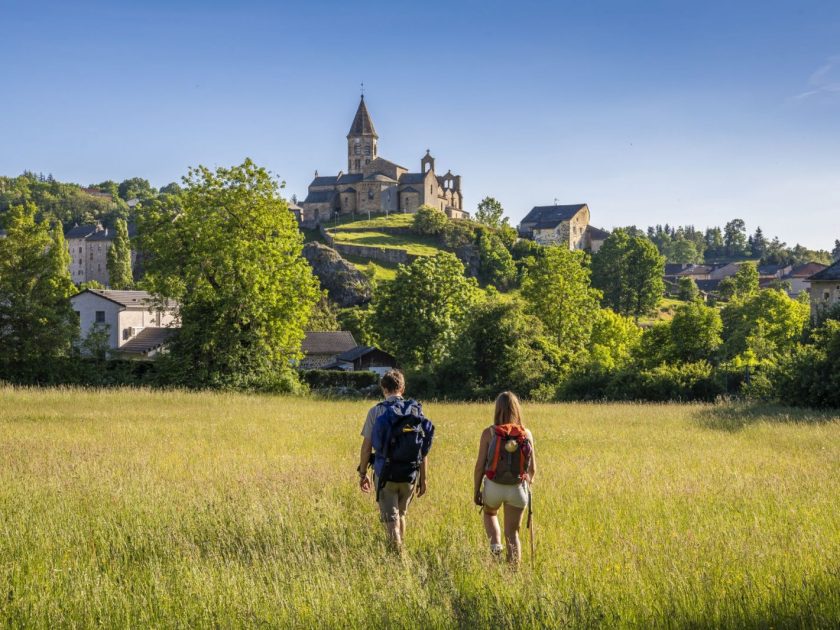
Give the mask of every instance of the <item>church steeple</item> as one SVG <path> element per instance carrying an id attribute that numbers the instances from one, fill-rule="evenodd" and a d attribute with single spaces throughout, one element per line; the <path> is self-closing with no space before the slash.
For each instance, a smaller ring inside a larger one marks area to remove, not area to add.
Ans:
<path id="1" fill-rule="evenodd" d="M 365 165 L 377 157 L 377 144 L 378 136 L 376 132 L 362 94 L 350 131 L 347 136 L 348 144 L 348 174 L 361 173 Z"/>

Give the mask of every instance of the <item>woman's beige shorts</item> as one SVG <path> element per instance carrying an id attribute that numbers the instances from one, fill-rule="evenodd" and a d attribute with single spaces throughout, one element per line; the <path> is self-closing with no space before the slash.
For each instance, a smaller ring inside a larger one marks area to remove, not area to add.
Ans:
<path id="1" fill-rule="evenodd" d="M 484 482 L 483 501 L 484 506 L 494 510 L 499 508 L 503 503 L 518 508 L 523 508 L 527 507 L 528 501 L 528 490 L 525 482 L 518 485 L 510 485 L 500 484 L 485 478 Z"/>

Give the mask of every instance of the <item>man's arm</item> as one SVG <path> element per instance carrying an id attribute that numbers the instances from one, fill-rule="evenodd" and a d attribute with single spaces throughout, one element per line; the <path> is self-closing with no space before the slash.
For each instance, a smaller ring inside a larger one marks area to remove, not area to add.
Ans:
<path id="1" fill-rule="evenodd" d="M 426 492 L 427 486 L 427 475 L 428 457 L 424 456 L 422 460 L 419 472 L 419 476 L 417 488 L 417 497 L 423 496 Z"/>
<path id="2" fill-rule="evenodd" d="M 359 480 L 361 492 L 369 493 L 371 488 L 371 482 L 367 473 L 370 456 L 372 452 L 372 443 L 370 438 L 365 437 L 363 440 L 360 451 L 359 474 Z"/>

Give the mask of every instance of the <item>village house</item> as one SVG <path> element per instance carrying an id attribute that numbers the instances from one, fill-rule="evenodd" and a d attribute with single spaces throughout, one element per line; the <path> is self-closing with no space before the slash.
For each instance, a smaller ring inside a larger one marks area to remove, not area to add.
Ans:
<path id="1" fill-rule="evenodd" d="M 391 369 L 397 367 L 397 363 L 394 356 L 375 347 L 371 346 L 358 346 L 337 356 L 335 361 L 323 367 L 326 369 L 335 369 L 349 371 L 373 371 L 381 376 Z"/>
<path id="2" fill-rule="evenodd" d="M 610 234 L 606 231 L 590 226 L 590 211 L 587 204 L 537 206 L 532 208 L 519 224 L 518 231 L 520 237 L 532 240 L 542 245 L 560 245 L 565 246 L 572 250 L 586 250 L 596 253 Z"/>
<path id="3" fill-rule="evenodd" d="M 792 297 L 796 297 L 809 289 L 809 278 L 828 268 L 827 265 L 814 262 L 811 262 L 795 266 L 786 275 L 782 277 L 782 281 L 788 282 L 790 286 L 789 293 Z"/>
<path id="4" fill-rule="evenodd" d="M 359 346 L 349 331 L 307 331 L 305 335 L 301 349 L 304 355 L 298 366 L 301 369 L 323 369 L 327 366 L 336 362 L 340 355 Z"/>
<path id="5" fill-rule="evenodd" d="M 148 359 L 160 352 L 172 332 L 175 322 L 174 310 L 175 304 L 170 302 L 165 309 L 157 309 L 153 303 L 151 295 L 144 291 L 124 291 L 88 289 L 70 297 L 71 304 L 79 319 L 81 335 L 83 339 L 93 332 L 100 331 L 107 333 L 108 347 L 111 351 L 133 358 Z"/>
<path id="6" fill-rule="evenodd" d="M 347 137 L 347 172 L 340 171 L 337 175 L 320 176 L 317 171 L 308 188 L 308 195 L 299 205 L 300 224 L 307 228 L 315 227 L 337 215 L 349 215 L 363 213 L 414 212 L 422 205 L 438 208 L 452 218 L 468 218 L 469 214 L 464 210 L 460 176 L 448 171 L 443 175 L 436 175 L 435 162 L 428 149 L 421 160 L 419 172 L 409 172 L 408 168 L 382 158 L 378 153 L 378 136 L 362 95 L 362 97 Z"/>
<path id="7" fill-rule="evenodd" d="M 830 266 L 809 277 L 808 281 L 810 285 L 811 316 L 816 319 L 823 311 L 827 310 L 840 303 L 840 259 Z"/>

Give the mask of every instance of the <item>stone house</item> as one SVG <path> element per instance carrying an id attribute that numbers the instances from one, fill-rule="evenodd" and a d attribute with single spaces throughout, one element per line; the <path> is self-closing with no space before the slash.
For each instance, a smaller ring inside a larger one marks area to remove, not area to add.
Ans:
<path id="1" fill-rule="evenodd" d="M 688 277 L 694 279 L 695 281 L 704 280 L 712 280 L 711 276 L 713 269 L 711 266 L 693 264 L 684 270 L 676 274 L 676 278 Z"/>
<path id="2" fill-rule="evenodd" d="M 301 369 L 324 369 L 329 365 L 334 364 L 342 354 L 358 347 L 358 345 L 350 332 L 346 331 L 318 331 L 314 332 L 306 332 L 301 348 L 304 356 L 297 366 Z"/>
<path id="3" fill-rule="evenodd" d="M 450 171 L 443 175 L 436 175 L 435 162 L 428 149 L 420 162 L 420 172 L 415 172 L 379 156 L 378 151 L 378 136 L 362 96 L 347 139 L 347 172 L 340 171 L 337 175 L 320 176 L 317 171 L 308 188 L 307 197 L 300 204 L 300 223 L 305 227 L 315 227 L 337 215 L 351 215 L 359 213 L 415 212 L 422 204 L 437 208 L 452 218 L 468 218 L 468 213 L 464 211 L 460 175 L 455 175 Z"/>
<path id="4" fill-rule="evenodd" d="M 536 206 L 523 218 L 518 227 L 520 237 L 530 239 L 542 245 L 556 244 L 565 246 L 572 250 L 588 250 L 596 253 L 609 234 L 602 230 L 589 226 L 590 212 L 587 204 Z"/>
<path id="5" fill-rule="evenodd" d="M 722 280 L 722 279 L 734 276 L 738 271 L 740 264 L 735 262 L 720 265 L 712 266 L 707 279 L 714 280 Z"/>
<path id="6" fill-rule="evenodd" d="M 397 367 L 397 363 L 394 356 L 375 347 L 369 346 L 358 346 L 337 356 L 336 361 L 326 365 L 323 369 L 336 369 L 348 371 L 373 371 L 381 376 L 391 369 Z"/>
<path id="7" fill-rule="evenodd" d="M 790 284 L 789 294 L 794 298 L 803 292 L 807 292 L 809 288 L 809 278 L 814 275 L 828 268 L 827 265 L 814 262 L 811 262 L 795 266 L 784 276 L 780 279 Z"/>
<path id="8" fill-rule="evenodd" d="M 92 331 L 101 330 L 107 332 L 109 349 L 141 358 L 150 358 L 160 351 L 175 326 L 174 303 L 168 304 L 164 310 L 157 309 L 153 304 L 151 295 L 144 291 L 121 291 L 88 289 L 70 297 L 71 304 L 79 319 L 81 338 L 86 338 Z"/>
<path id="9" fill-rule="evenodd" d="M 109 275 L 107 267 L 107 253 L 113 243 L 115 236 L 114 229 L 104 227 L 100 224 L 86 224 L 81 226 L 77 224 L 65 232 L 65 239 L 70 259 L 70 272 L 73 282 L 78 285 L 90 281 L 96 281 L 105 286 L 109 286 Z M 131 255 L 133 268 L 136 261 L 136 253 L 132 251 Z M 133 230 L 133 226 L 129 226 L 129 237 Z"/>
<path id="10" fill-rule="evenodd" d="M 823 310 L 827 310 L 835 305 L 840 304 L 840 259 L 830 266 L 818 272 L 807 279 L 810 285 L 810 293 L 811 311 L 812 317 L 816 318 Z"/>

